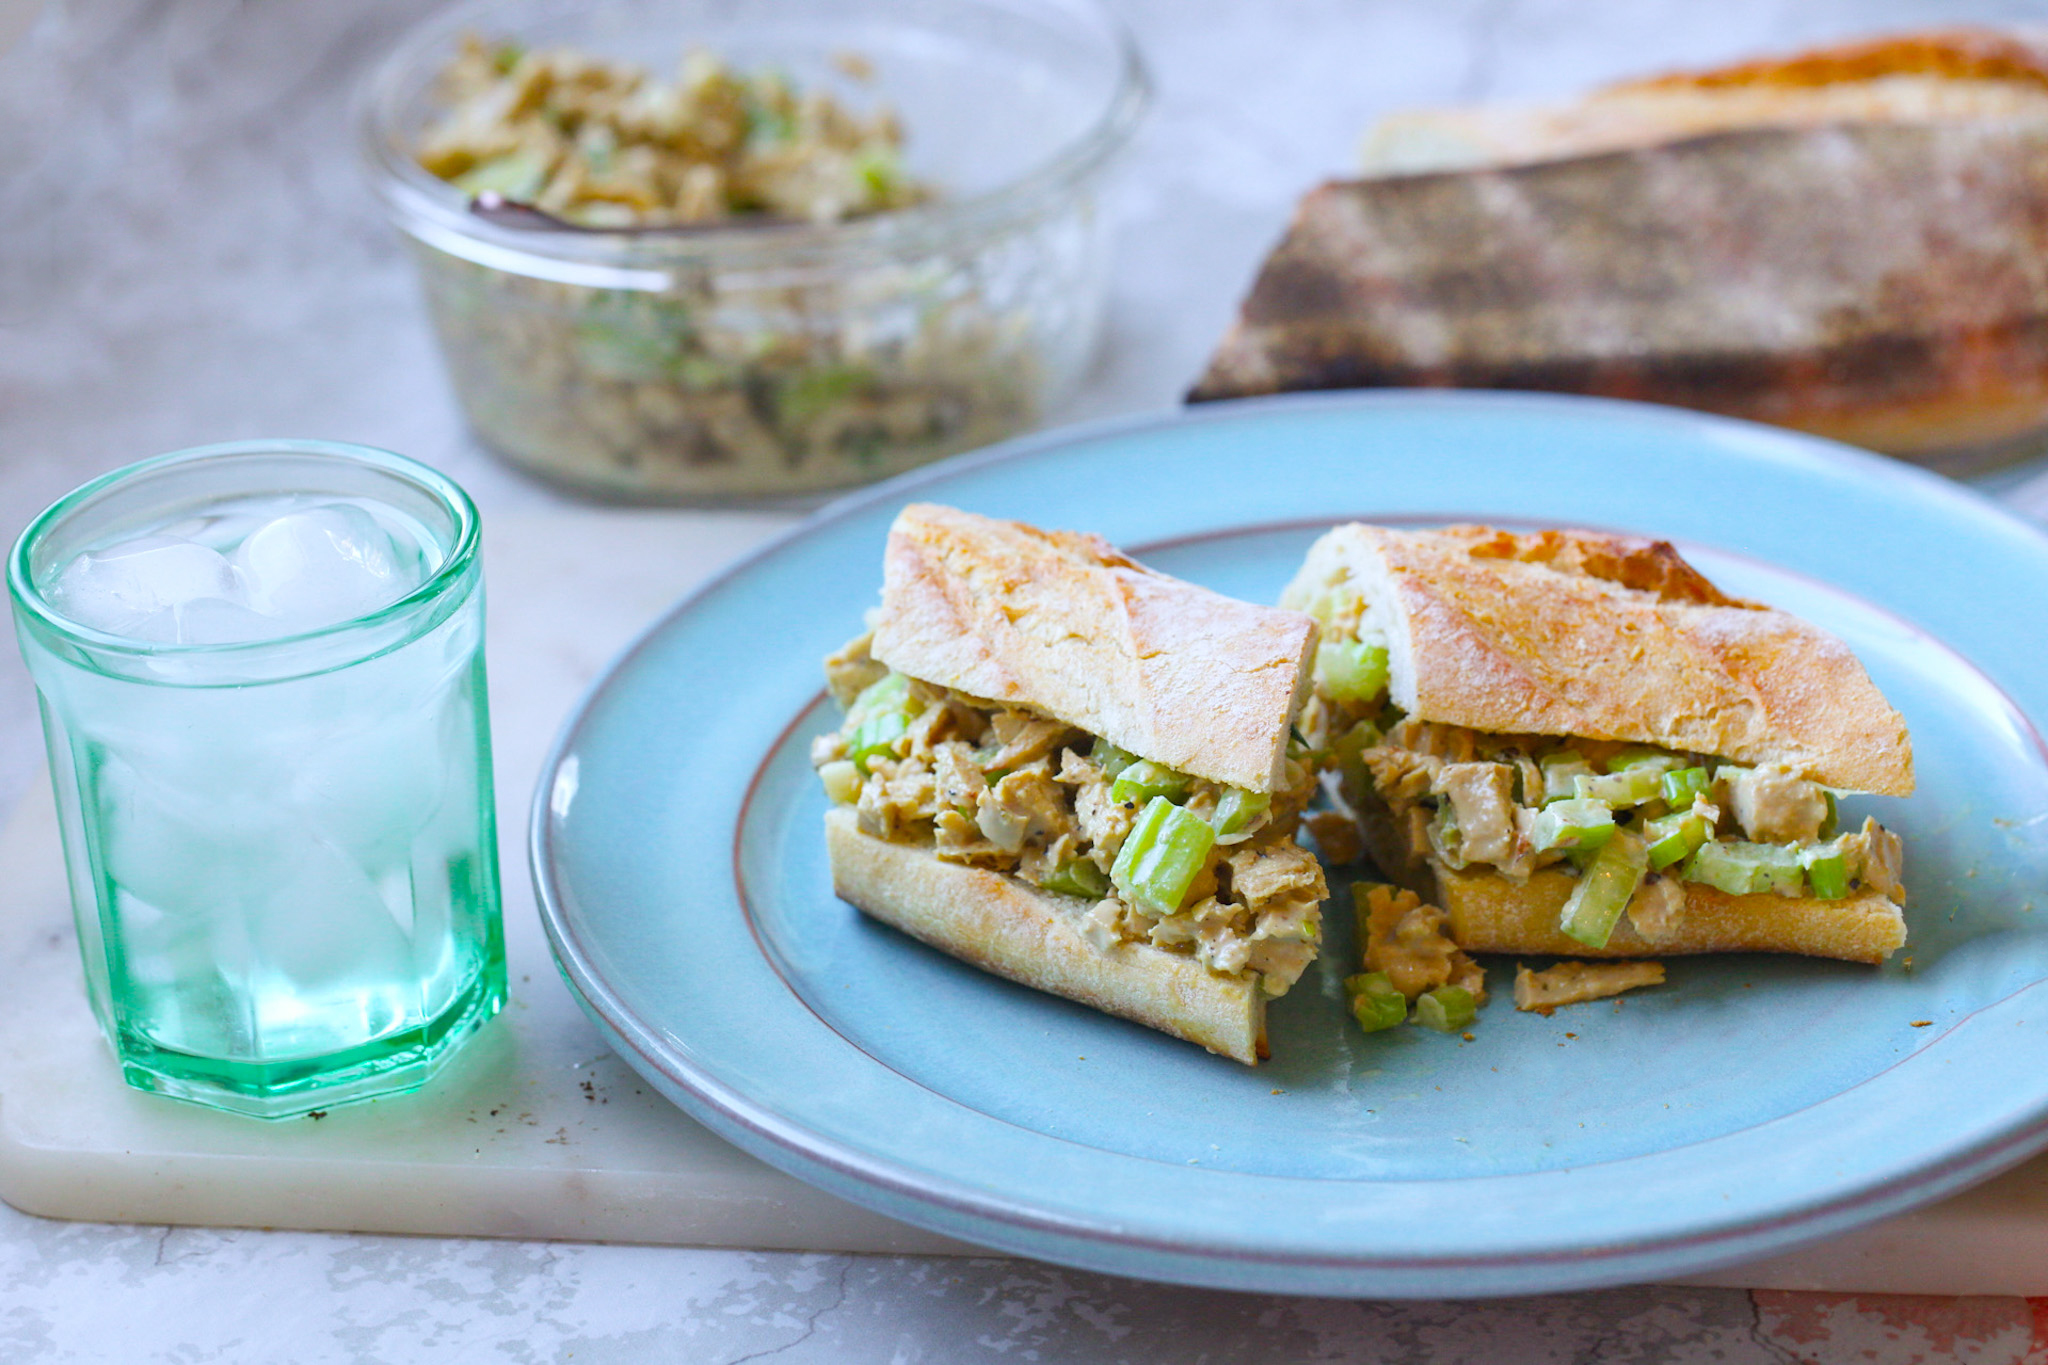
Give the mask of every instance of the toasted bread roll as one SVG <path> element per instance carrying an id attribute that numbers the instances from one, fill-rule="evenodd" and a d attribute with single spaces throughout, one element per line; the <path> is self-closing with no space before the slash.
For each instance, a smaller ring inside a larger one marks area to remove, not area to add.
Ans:
<path id="1" fill-rule="evenodd" d="M 1438 901 L 1448 916 L 1451 936 L 1466 952 L 1536 954 L 1591 958 L 1644 958 L 1724 952 L 1778 952 L 1877 964 L 1906 943 L 1906 927 L 1900 907 L 1873 890 L 1840 900 L 1758 894 L 1732 895 L 1693 882 L 1679 883 L 1685 894 L 1684 909 L 1659 922 L 1653 934 L 1629 917 L 1617 924 L 1605 948 L 1593 949 L 1561 932 L 1558 920 L 1577 879 L 1562 871 L 1544 869 L 1520 885 L 1489 869 L 1452 870 L 1434 867 Z"/>
<path id="2" fill-rule="evenodd" d="M 990 700 L 1028 706 L 1184 773 L 1266 793 L 1280 783 L 1289 725 L 1311 683 L 1307 664 L 1316 643 L 1316 622 L 1301 613 L 1243 603 L 1148 570 L 1096 536 L 1039 529 L 934 505 L 915 503 L 901 512 L 888 537 L 882 610 L 871 647 L 873 657 L 906 674 Z"/>
<path id="3" fill-rule="evenodd" d="M 1905 724 L 1840 640 L 1788 614 L 1724 597 L 1664 543 L 1577 531 L 1551 531 L 1526 537 L 1476 526 L 1410 533 L 1353 523 L 1322 536 L 1281 600 L 1302 607 L 1336 584 L 1361 594 L 1389 646 L 1390 698 L 1412 716 L 1477 730 L 1629 741 L 1730 758 L 1746 764 L 1781 763 L 1826 786 L 1895 795 L 1914 790 L 1911 748 Z"/>
<path id="4" fill-rule="evenodd" d="M 1041 891 L 1004 874 L 937 860 L 929 850 L 861 834 L 854 811 L 840 806 L 826 816 L 827 846 L 837 894 L 866 913 L 968 963 L 1016 981 L 1149 1026 L 1249 1065 L 1265 1056 L 1265 1002 L 1254 974 L 1227 976 L 1212 971 L 1193 958 L 1137 942 L 1100 948 L 1084 937 L 1079 920 L 1092 903 Z"/>

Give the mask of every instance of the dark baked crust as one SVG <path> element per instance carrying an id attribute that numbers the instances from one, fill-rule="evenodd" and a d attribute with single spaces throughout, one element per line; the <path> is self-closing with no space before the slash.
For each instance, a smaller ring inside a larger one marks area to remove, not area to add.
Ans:
<path id="1" fill-rule="evenodd" d="M 2000 443 L 2048 422 L 2048 216 L 2048 126 L 2038 119 L 1749 129 L 1541 163 L 1328 183 L 1307 194 L 1190 397 L 1191 402 L 1289 390 L 1392 386 L 1536 389 L 1663 402 L 1785 425 L 1901 454 Z"/>

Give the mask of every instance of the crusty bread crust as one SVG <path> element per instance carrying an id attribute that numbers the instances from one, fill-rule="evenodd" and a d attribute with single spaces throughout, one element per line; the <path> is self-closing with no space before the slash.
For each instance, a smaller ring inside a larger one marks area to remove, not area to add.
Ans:
<path id="1" fill-rule="evenodd" d="M 1560 915 L 1577 879 L 1556 869 L 1540 871 L 1522 885 L 1484 868 L 1453 870 L 1436 865 L 1437 902 L 1447 913 L 1451 938 L 1466 952 L 1552 955 L 1579 958 L 1639 958 L 1726 952 L 1777 952 L 1877 964 L 1904 945 L 1907 931 L 1901 908 L 1874 890 L 1842 901 L 1768 894 L 1731 895 L 1697 883 L 1684 882 L 1685 908 L 1664 931 L 1653 936 L 1627 917 L 1616 925 L 1605 948 L 1592 949 L 1560 931 Z"/>
<path id="2" fill-rule="evenodd" d="M 1739 103 L 1720 88 L 1598 97 L 1552 121 L 1570 130 L 1553 135 L 1517 114 L 1414 116 L 1396 136 L 1410 151 L 1381 147 L 1373 177 L 1325 184 L 1305 195 L 1191 394 L 1191 402 L 1291 390 L 1397 386 L 1523 389 L 1583 393 L 1672 404 L 1786 426 L 1965 471 L 2011 455 L 2018 440 L 2048 423 L 2048 286 L 2034 266 L 2048 246 L 2048 102 L 2037 88 L 2006 81 L 1993 93 L 1953 82 L 1986 98 L 1920 100 L 1947 110 L 1937 117 L 1848 116 L 1835 86 L 1815 92 L 1828 121 L 1713 119 L 1688 108 L 1682 137 L 1658 106 Z M 1772 103 L 1800 94 L 1762 90 Z"/>
<path id="3" fill-rule="evenodd" d="M 2048 42 L 2040 32 L 1955 28 L 1883 36 L 1717 67 L 1618 82 L 1577 99 L 1551 103 L 1501 103 L 1395 111 L 1376 122 L 1364 141 L 1361 171 L 1381 175 L 1528 164 L 1649 146 L 1733 129 L 1808 128 L 1852 122 L 1918 123 L 2010 120 L 2048 113 Z"/>
<path id="4" fill-rule="evenodd" d="M 1690 88 L 1766 87 L 1779 89 L 1814 88 L 1910 75 L 1959 82 L 2003 82 L 2048 89 L 2048 46 L 2041 31 L 1958 26 L 1857 39 L 1788 56 L 1772 56 L 1711 68 L 1618 83 L 1601 92 Z"/>
<path id="5" fill-rule="evenodd" d="M 1191 958 L 1146 944 L 1123 943 L 1105 952 L 1082 935 L 1078 920 L 1088 903 L 1040 891 L 1004 874 L 938 860 L 929 849 L 884 841 L 862 833 L 852 810 L 836 806 L 826 818 L 827 845 L 836 893 L 871 916 L 961 960 L 1023 984 L 1158 1029 L 1250 1066 L 1265 1055 L 1265 1001 L 1253 974 L 1223 977 Z"/>
<path id="6" fill-rule="evenodd" d="M 1138 755 L 1209 780 L 1269 793 L 1278 785 L 1291 723 L 1307 693 L 1317 625 L 1299 612 L 1243 603 L 1142 567 L 1099 537 L 1038 529 L 931 504 L 912 504 L 899 514 L 886 542 L 883 605 L 871 647 L 872 656 L 905 674 L 995 701 L 1026 706 L 1094 733 Z"/>
<path id="7" fill-rule="evenodd" d="M 1350 581 L 1389 636 L 1391 698 L 1414 717 L 1479 730 L 1647 743 L 1750 763 L 1781 763 L 1827 786 L 1898 796 L 1914 790 L 1911 748 L 1903 718 L 1886 702 L 1851 652 L 1838 639 L 1786 613 L 1722 597 L 1665 543 L 1570 530 L 1521 537 L 1483 527 L 1409 533 L 1352 523 L 1321 537 L 1282 600 L 1299 606 L 1334 584 Z"/>

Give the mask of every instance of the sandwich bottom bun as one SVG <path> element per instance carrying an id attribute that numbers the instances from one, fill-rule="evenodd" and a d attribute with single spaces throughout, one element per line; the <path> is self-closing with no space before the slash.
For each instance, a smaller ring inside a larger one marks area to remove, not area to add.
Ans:
<path id="1" fill-rule="evenodd" d="M 1559 869 L 1540 870 L 1522 884 L 1486 867 L 1452 870 L 1431 855 L 1411 847 L 1382 802 L 1368 798 L 1357 813 L 1363 842 L 1383 875 L 1444 909 L 1450 938 L 1465 952 L 1600 958 L 1642 958 L 1727 952 L 1772 952 L 1877 964 L 1905 945 L 1908 930 L 1900 906 L 1878 892 L 1868 890 L 1840 900 L 1760 894 L 1732 895 L 1702 884 L 1680 881 L 1684 903 L 1647 926 L 1630 914 L 1617 923 L 1605 948 L 1593 949 L 1564 934 L 1558 925 L 1577 878 Z"/>
<path id="2" fill-rule="evenodd" d="M 1520 885 L 1495 872 L 1436 868 L 1438 904 L 1446 912 L 1450 937 L 1467 952 L 1566 956 L 1576 958 L 1637 958 L 1728 952 L 1774 952 L 1878 964 L 1906 943 L 1906 927 L 1900 907 L 1874 890 L 1839 900 L 1759 894 L 1733 895 L 1697 883 L 1683 882 L 1684 906 L 1651 930 L 1627 917 L 1617 923 L 1605 948 L 1593 949 L 1565 935 L 1559 927 L 1562 910 L 1577 881 L 1562 871 L 1542 870 Z"/>
<path id="3" fill-rule="evenodd" d="M 929 849 L 881 840 L 860 832 L 853 810 L 836 806 L 826 818 L 827 849 L 836 893 L 863 912 L 965 962 L 1020 983 L 1155 1028 L 1247 1065 L 1266 1057 L 1265 1002 L 1254 975 L 1222 976 L 1190 957 L 1145 944 L 1125 942 L 1103 951 L 1082 933 L 1081 920 L 1090 903 L 1039 890 L 1002 873 L 939 861 Z"/>

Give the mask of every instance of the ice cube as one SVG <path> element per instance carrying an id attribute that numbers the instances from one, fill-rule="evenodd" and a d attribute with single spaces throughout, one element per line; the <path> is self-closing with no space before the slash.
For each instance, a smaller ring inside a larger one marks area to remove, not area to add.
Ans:
<path id="1" fill-rule="evenodd" d="M 213 550 L 176 537 L 150 534 L 100 551 L 81 553 L 64 567 L 49 593 L 52 604 L 66 616 L 92 628 L 119 634 L 137 634 L 139 629 L 153 631 L 138 638 L 175 639 L 177 614 L 189 604 L 208 599 L 236 602 L 242 595 L 235 569 L 225 557 Z M 162 613 L 170 613 L 170 632 L 162 634 Z"/>
<path id="2" fill-rule="evenodd" d="M 174 640 L 182 644 L 226 644 L 250 642 L 276 636 L 279 632 L 278 622 L 238 602 L 209 597 L 175 609 Z"/>
<path id="3" fill-rule="evenodd" d="M 250 534 L 234 553 L 252 607 L 293 630 L 310 630 L 340 623 L 387 605 L 413 586 L 401 573 L 392 539 L 369 513 L 350 504 L 328 504 L 276 517 Z"/>

